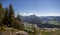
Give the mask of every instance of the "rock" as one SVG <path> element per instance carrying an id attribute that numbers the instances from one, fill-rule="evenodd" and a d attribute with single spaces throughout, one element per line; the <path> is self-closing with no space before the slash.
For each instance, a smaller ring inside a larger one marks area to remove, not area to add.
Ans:
<path id="1" fill-rule="evenodd" d="M 20 31 L 15 33 L 18 35 L 28 35 L 28 33 L 24 31 Z"/>
<path id="2" fill-rule="evenodd" d="M 12 32 L 8 31 L 10 32 L 6 31 L 2 31 L 4 32 L 0 32 L 0 35 L 28 35 L 28 33 L 24 31 Z"/>

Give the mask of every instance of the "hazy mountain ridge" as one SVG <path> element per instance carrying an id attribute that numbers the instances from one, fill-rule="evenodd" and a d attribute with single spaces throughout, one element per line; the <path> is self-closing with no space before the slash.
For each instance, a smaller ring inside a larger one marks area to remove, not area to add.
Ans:
<path id="1" fill-rule="evenodd" d="M 42 27 L 49 27 L 50 28 L 55 27 L 59 28 L 60 22 L 59 23 L 60 19 L 59 21 L 60 17 L 60 16 L 45 16 L 41 17 L 43 16 L 39 17 L 38 17 L 34 15 L 29 15 L 31 16 L 23 16 L 21 17 L 23 22 L 29 22 L 27 23 L 37 24 L 37 26 Z M 51 24 L 51 22 L 52 22 L 52 23 Z"/>

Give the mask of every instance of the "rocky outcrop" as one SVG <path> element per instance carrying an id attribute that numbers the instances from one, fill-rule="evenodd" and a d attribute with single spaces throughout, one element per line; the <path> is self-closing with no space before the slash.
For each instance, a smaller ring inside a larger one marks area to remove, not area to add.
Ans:
<path id="1" fill-rule="evenodd" d="M 24 31 L 13 32 L 9 32 L 5 31 L 4 32 L 0 32 L 0 35 L 28 35 L 28 33 Z"/>
<path id="2" fill-rule="evenodd" d="M 28 35 L 28 33 L 24 31 L 20 31 L 20 30 L 7 27 L 8 28 L 4 28 L 5 30 L 4 31 L 0 31 L 0 35 Z"/>

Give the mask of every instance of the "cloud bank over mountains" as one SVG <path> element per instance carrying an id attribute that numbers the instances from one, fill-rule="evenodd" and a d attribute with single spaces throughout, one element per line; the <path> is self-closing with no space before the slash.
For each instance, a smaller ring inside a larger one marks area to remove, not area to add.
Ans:
<path id="1" fill-rule="evenodd" d="M 20 13 L 20 15 L 25 16 L 33 15 L 40 16 L 60 16 L 60 14 L 56 13 Z"/>

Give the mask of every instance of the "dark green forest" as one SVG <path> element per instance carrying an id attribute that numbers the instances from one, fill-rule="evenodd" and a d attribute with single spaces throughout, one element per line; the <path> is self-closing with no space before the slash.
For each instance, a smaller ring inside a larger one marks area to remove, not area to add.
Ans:
<path id="1" fill-rule="evenodd" d="M 10 27 L 21 30 L 24 30 L 24 26 L 21 22 L 21 18 L 19 17 L 19 13 L 16 18 L 15 16 L 15 13 L 12 5 L 11 3 L 8 7 L 4 8 L 3 9 L 1 2 L 0 5 L 0 29 L 1 31 L 4 26 Z"/>

